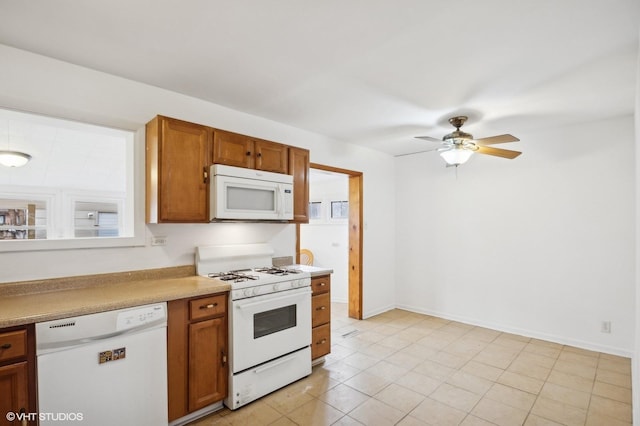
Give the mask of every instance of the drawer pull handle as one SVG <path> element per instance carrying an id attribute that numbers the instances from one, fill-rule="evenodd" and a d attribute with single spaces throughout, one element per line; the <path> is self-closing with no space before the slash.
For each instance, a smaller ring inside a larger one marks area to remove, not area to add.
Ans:
<path id="1" fill-rule="evenodd" d="M 217 307 L 217 302 L 212 304 L 202 305 L 198 308 L 200 309 L 211 309 Z"/>
<path id="2" fill-rule="evenodd" d="M 326 337 L 325 339 L 323 339 L 317 342 L 316 344 L 319 345 L 325 344 L 327 341 Z"/>
<path id="3" fill-rule="evenodd" d="M 0 346 L 0 349 L 4 350 L 9 349 L 13 346 L 9 343 L 5 343 Z"/>
<path id="4" fill-rule="evenodd" d="M 226 366 L 227 361 L 227 357 L 224 351 L 225 350 L 221 350 L 221 359 L 223 368 L 225 366 Z"/>
<path id="5" fill-rule="evenodd" d="M 327 309 L 326 306 L 319 306 L 321 307 L 317 307 L 316 310 L 325 310 Z"/>
<path id="6" fill-rule="evenodd" d="M 319 286 L 326 286 L 326 282 L 321 282 L 323 283 L 319 283 Z"/>

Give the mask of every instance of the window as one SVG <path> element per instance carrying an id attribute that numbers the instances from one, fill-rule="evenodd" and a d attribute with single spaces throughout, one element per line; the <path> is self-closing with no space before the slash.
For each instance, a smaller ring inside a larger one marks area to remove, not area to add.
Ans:
<path id="1" fill-rule="evenodd" d="M 0 150 L 15 150 L 31 155 L 31 160 L 23 167 L 0 167 L 0 252 L 63 248 L 97 247 L 143 245 L 144 241 L 143 202 L 134 196 L 135 188 L 142 188 L 142 173 L 134 173 L 135 159 L 143 159 L 144 133 L 109 128 L 20 112 L 0 109 Z M 7 240 L 22 240 L 13 243 Z"/>
<path id="2" fill-rule="evenodd" d="M 348 219 L 348 201 L 331 201 L 331 219 Z"/>
<path id="3" fill-rule="evenodd" d="M 312 219 L 321 219 L 322 217 L 322 203 L 320 202 L 310 202 L 309 205 L 309 218 Z"/>

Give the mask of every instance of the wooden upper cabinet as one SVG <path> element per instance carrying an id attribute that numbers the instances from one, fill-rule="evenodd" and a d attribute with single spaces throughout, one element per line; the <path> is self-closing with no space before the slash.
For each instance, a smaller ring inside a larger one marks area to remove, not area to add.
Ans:
<path id="1" fill-rule="evenodd" d="M 293 222 L 302 223 L 308 223 L 309 219 L 309 177 L 310 155 L 309 151 L 305 149 L 293 147 L 289 147 L 289 174 L 293 175 L 294 203 L 294 213 Z"/>
<path id="2" fill-rule="evenodd" d="M 146 125 L 146 223 L 175 222 L 209 222 L 209 171 L 213 130 L 208 127 L 162 116 L 158 116 Z"/>
<path id="3" fill-rule="evenodd" d="M 258 139 L 243 135 L 221 130 L 216 130 L 214 136 L 213 163 L 222 164 L 233 166 L 286 174 L 288 171 L 288 146 L 279 143 Z"/>
<path id="4" fill-rule="evenodd" d="M 255 169 L 272 172 L 287 174 L 288 172 L 288 146 L 278 143 L 262 140 L 255 140 L 254 145 L 256 156 L 256 160 Z"/>
<path id="5" fill-rule="evenodd" d="M 213 163 L 222 164 L 239 167 L 250 168 L 254 169 L 255 161 L 255 154 L 253 150 L 254 142 L 247 136 L 226 131 L 220 130 L 216 130 L 214 135 L 213 152 Z"/>

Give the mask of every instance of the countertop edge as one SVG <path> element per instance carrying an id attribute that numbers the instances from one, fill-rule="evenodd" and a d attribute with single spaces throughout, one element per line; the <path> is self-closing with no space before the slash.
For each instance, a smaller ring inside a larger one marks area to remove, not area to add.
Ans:
<path id="1" fill-rule="evenodd" d="M 5 328 L 84 315 L 101 312 L 175 300 L 193 297 L 217 294 L 228 292 L 232 286 L 228 284 L 219 284 L 206 278 L 195 276 L 191 277 L 136 281 L 76 289 L 70 289 L 58 291 L 15 295 L 2 298 L 0 302 L 0 328 Z"/>

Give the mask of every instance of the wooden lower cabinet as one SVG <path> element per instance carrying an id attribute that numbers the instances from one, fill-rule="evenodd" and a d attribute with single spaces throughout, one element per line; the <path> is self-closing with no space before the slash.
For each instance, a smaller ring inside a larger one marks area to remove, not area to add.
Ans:
<path id="1" fill-rule="evenodd" d="M 227 343 L 228 339 L 227 318 L 227 293 L 209 296 L 171 301 L 168 304 L 168 377 L 169 421 L 173 421 L 224 399 L 227 393 L 228 383 Z"/>
<path id="2" fill-rule="evenodd" d="M 0 330 L 0 425 L 36 425 L 36 419 L 27 422 L 29 413 L 36 413 L 35 380 L 35 342 L 33 325 L 29 326 Z M 13 421 L 9 421 L 7 413 L 22 414 L 26 415 L 20 419 L 16 417 Z"/>
<path id="3" fill-rule="evenodd" d="M 331 350 L 331 334 L 330 329 L 331 313 L 330 290 L 330 275 L 322 275 L 324 276 L 312 277 L 311 282 L 312 292 L 312 344 L 311 348 L 312 356 L 312 361 L 329 354 Z"/>

